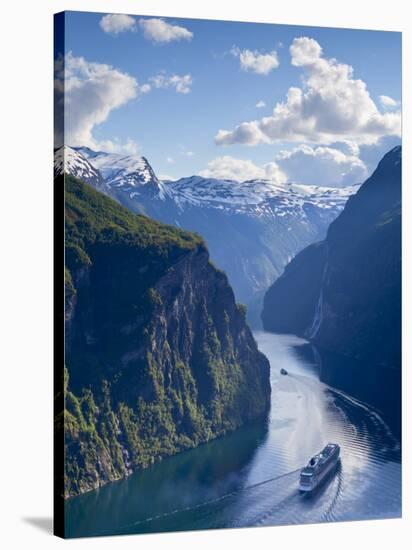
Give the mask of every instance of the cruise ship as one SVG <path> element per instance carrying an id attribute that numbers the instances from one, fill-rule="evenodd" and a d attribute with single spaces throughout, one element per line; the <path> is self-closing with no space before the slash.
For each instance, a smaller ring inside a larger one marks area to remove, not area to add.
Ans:
<path id="1" fill-rule="evenodd" d="M 336 466 L 339 460 L 340 448 L 338 444 L 333 443 L 329 443 L 321 452 L 312 457 L 307 465 L 301 470 L 299 482 L 299 490 L 303 492 L 309 492 L 314 490 Z"/>

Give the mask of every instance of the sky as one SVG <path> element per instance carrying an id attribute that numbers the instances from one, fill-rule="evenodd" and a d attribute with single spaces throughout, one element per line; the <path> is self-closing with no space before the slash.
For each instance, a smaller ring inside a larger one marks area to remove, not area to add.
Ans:
<path id="1" fill-rule="evenodd" d="M 390 32 L 201 20 L 79 12 L 66 12 L 64 53 L 56 62 L 55 86 L 58 95 L 64 88 L 65 114 L 65 144 L 73 146 L 85 145 L 98 150 L 146 156 L 158 176 L 166 180 L 195 175 L 241 180 L 265 178 L 278 183 L 287 181 L 338 187 L 364 181 L 384 153 L 401 141 L 401 33 Z"/>

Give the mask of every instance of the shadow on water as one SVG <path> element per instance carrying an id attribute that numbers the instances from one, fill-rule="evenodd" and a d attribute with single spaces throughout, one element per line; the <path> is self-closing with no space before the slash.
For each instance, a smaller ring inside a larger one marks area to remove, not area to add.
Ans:
<path id="1" fill-rule="evenodd" d="M 69 500 L 65 503 L 66 519 L 66 532 L 69 537 L 98 535 L 109 532 L 117 532 L 124 525 L 134 524 L 159 514 L 168 514 L 179 508 L 191 507 L 239 489 L 244 485 L 256 452 L 265 441 L 268 429 L 267 421 L 251 424 L 226 436 L 169 458 L 147 469 L 134 473 L 128 478 L 105 486 L 97 490 Z"/>
<path id="2" fill-rule="evenodd" d="M 401 379 L 400 372 L 396 369 L 384 368 L 377 365 L 321 350 L 312 344 L 308 343 L 295 348 L 295 352 L 306 362 L 313 365 L 313 369 L 317 372 L 320 380 L 329 386 L 337 388 L 377 409 L 382 415 L 396 436 L 400 439 L 401 431 Z"/>

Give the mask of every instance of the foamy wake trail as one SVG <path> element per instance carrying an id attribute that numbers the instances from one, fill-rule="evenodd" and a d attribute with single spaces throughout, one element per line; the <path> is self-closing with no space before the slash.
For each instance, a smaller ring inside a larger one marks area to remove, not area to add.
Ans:
<path id="1" fill-rule="evenodd" d="M 393 443 L 393 450 L 399 450 L 400 447 L 399 442 L 392 432 L 390 428 L 386 422 L 382 418 L 379 413 L 370 406 L 355 398 L 338 389 L 329 386 L 329 390 L 333 393 L 339 396 L 356 407 L 364 410 L 374 423 L 378 426 L 385 432 L 385 436 Z"/>
<path id="2" fill-rule="evenodd" d="M 224 494 L 218 497 L 204 501 L 195 505 L 180 508 L 161 514 L 145 518 L 132 523 L 131 526 L 136 526 L 157 520 L 162 519 L 181 513 L 189 512 L 194 510 L 212 505 L 223 501 L 229 498 L 237 495 L 257 488 L 295 474 L 301 470 L 301 467 L 280 475 L 246 486 Z M 128 527 L 127 525 L 123 527 Z"/>

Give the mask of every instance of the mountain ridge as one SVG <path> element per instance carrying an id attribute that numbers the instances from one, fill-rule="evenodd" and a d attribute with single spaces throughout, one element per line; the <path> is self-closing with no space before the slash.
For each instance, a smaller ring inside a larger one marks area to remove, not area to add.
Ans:
<path id="1" fill-rule="evenodd" d="M 77 147 L 77 154 L 87 153 L 89 162 L 102 172 L 110 196 L 134 212 L 145 214 L 159 221 L 199 233 L 205 238 L 213 261 L 226 272 L 238 300 L 248 305 L 248 318 L 256 327 L 259 323 L 259 312 L 263 293 L 283 271 L 286 264 L 304 247 L 323 238 L 330 223 L 342 209 L 348 198 L 356 190 L 356 186 L 341 189 L 293 184 L 276 184 L 267 180 L 249 180 L 242 183 L 230 180 L 222 180 L 193 176 L 175 181 L 162 182 L 156 177 L 146 158 L 127 155 L 116 155 Z M 144 173 L 139 175 L 140 168 Z"/>

